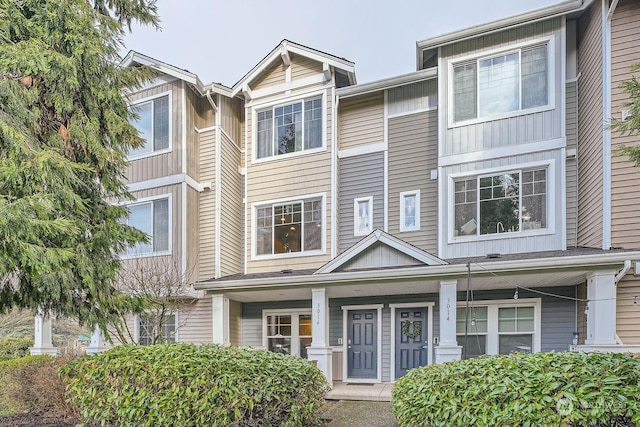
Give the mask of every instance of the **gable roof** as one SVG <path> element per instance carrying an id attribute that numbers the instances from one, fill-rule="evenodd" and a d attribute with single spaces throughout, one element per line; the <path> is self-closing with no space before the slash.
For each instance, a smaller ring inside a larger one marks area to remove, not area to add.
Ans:
<path id="1" fill-rule="evenodd" d="M 443 260 L 401 240 L 381 230 L 377 229 L 371 233 L 350 248 L 320 268 L 313 274 L 324 274 L 337 271 L 351 261 L 356 259 L 360 255 L 371 249 L 378 244 L 382 244 L 427 266 L 444 265 L 449 264 Z M 381 268 L 377 265 L 371 265 L 372 268 Z M 395 267 L 403 267 L 408 265 L 399 265 Z"/>
<path id="2" fill-rule="evenodd" d="M 355 68 L 354 63 L 345 59 L 305 46 L 284 39 L 268 54 L 233 86 L 232 91 L 233 96 L 242 91 L 247 85 L 258 77 L 276 61 L 281 61 L 288 57 L 289 53 L 292 53 L 312 59 L 321 63 L 325 63 L 335 68 L 345 71 L 349 77 L 351 84 L 355 84 Z"/>

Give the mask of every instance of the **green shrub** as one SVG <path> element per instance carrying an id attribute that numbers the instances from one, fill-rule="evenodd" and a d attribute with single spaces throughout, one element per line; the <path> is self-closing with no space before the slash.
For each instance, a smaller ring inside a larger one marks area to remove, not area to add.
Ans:
<path id="1" fill-rule="evenodd" d="M 0 361 L 18 358 L 23 357 L 29 355 L 29 351 L 33 344 L 33 340 L 29 338 L 6 337 L 0 339 Z"/>
<path id="2" fill-rule="evenodd" d="M 64 402 L 64 386 L 56 371 L 63 361 L 46 355 L 42 356 L 29 356 L 0 362 L 0 416 L 8 416 L 27 411 L 45 409 L 68 410 Z"/>
<path id="3" fill-rule="evenodd" d="M 104 425 L 135 426 L 255 426 L 311 426 L 320 424 L 319 411 L 327 385 L 321 372 L 304 359 L 258 350 L 250 350 L 212 345 L 165 344 L 150 346 L 119 346 L 102 354 L 73 361 L 61 371 L 68 379 L 67 397 L 85 418 Z"/>
<path id="4" fill-rule="evenodd" d="M 506 356 L 487 356 L 415 369 L 399 380 L 393 392 L 393 411 L 401 426 L 640 426 L 640 361 L 626 354 L 580 353 L 558 353 L 514 354 Z"/>

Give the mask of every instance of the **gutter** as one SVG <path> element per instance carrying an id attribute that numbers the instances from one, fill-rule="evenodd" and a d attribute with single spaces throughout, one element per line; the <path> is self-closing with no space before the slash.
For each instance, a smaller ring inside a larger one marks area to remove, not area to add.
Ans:
<path id="1" fill-rule="evenodd" d="M 344 87 L 336 90 L 337 95 L 342 98 L 346 98 L 375 92 L 403 85 L 408 83 L 412 83 L 430 79 L 437 77 L 437 67 L 432 67 L 432 68 L 421 70 L 407 74 L 358 85 Z"/>

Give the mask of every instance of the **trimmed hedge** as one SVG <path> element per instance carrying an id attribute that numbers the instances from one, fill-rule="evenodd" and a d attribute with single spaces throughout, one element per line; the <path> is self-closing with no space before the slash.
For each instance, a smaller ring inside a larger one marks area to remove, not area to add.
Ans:
<path id="1" fill-rule="evenodd" d="M 398 381 L 393 392 L 393 411 L 401 426 L 640 426 L 640 361 L 630 355 L 595 353 L 553 353 L 519 354 L 504 356 L 488 356 L 414 369 Z"/>
<path id="2" fill-rule="evenodd" d="M 86 419 L 103 425 L 136 426 L 309 426 L 321 425 L 319 413 L 328 385 L 322 373 L 305 359 L 283 355 L 261 350 L 251 350 L 213 345 L 164 344 L 151 346 L 120 346 L 101 354 L 72 361 L 62 371 L 68 382 L 67 397 Z"/>
<path id="3" fill-rule="evenodd" d="M 23 357 L 29 355 L 30 349 L 33 345 L 33 340 L 29 338 L 7 337 L 0 339 L 0 361 L 8 360 Z"/>

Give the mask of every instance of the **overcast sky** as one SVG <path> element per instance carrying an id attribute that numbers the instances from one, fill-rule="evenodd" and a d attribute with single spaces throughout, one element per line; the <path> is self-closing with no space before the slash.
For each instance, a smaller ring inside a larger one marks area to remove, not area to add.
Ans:
<path id="1" fill-rule="evenodd" d="M 162 31 L 136 27 L 125 40 L 127 51 L 131 49 L 195 73 L 206 84 L 213 82 L 231 86 L 253 67 L 284 38 L 355 62 L 357 82 L 363 83 L 408 73 L 416 69 L 416 41 L 558 3 L 559 0 L 448 0 L 436 2 L 432 0 L 327 0 L 310 2 L 306 0 L 157 0 Z"/>

